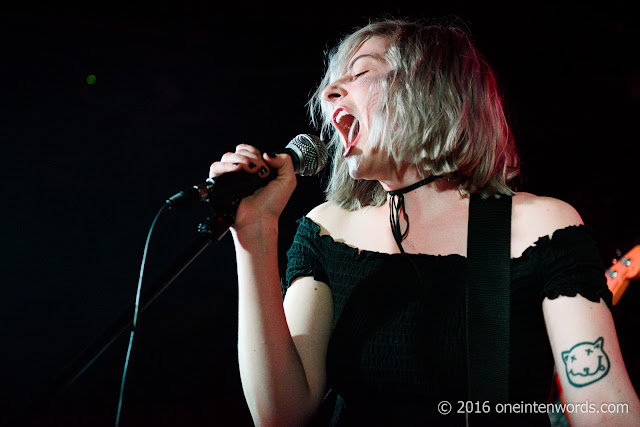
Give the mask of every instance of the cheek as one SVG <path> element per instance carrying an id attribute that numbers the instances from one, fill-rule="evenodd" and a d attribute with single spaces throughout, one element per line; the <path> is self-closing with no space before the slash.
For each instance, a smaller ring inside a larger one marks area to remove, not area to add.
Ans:
<path id="1" fill-rule="evenodd" d="M 382 98 L 383 98 L 381 89 L 378 84 L 374 83 L 367 92 L 367 97 L 365 103 L 367 112 L 369 115 L 378 113 L 381 108 Z"/>
<path id="2" fill-rule="evenodd" d="M 361 119 L 369 121 L 371 116 L 379 111 L 382 97 L 379 88 L 377 88 L 375 84 L 367 85 L 362 84 L 354 94 L 355 101 L 362 115 Z"/>
<path id="3" fill-rule="evenodd" d="M 369 104 L 366 105 L 365 121 L 366 135 L 369 147 L 376 146 L 378 138 L 380 137 L 380 133 L 386 126 L 386 120 L 383 113 L 380 108 L 379 100 L 374 98 L 369 100 Z"/>

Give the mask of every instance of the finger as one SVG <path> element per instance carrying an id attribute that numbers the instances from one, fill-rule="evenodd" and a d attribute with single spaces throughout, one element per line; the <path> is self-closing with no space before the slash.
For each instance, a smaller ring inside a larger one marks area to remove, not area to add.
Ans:
<path id="1" fill-rule="evenodd" d="M 210 166 L 209 177 L 214 178 L 221 175 L 225 173 L 234 172 L 239 170 L 243 168 L 243 165 L 239 163 L 223 162 L 215 162 Z"/>
<path id="2" fill-rule="evenodd" d="M 245 163 L 247 165 L 243 168 L 248 172 L 258 172 L 261 176 L 265 176 L 268 172 L 268 168 L 266 164 L 262 158 L 261 153 L 243 149 L 239 149 L 235 154 L 239 156 L 243 156 L 243 158 L 234 157 L 235 160 L 241 163 Z"/>
<path id="3" fill-rule="evenodd" d="M 221 160 L 222 162 L 239 163 L 247 163 L 245 164 L 251 163 L 258 164 L 258 163 L 262 164 L 263 162 L 261 158 L 252 154 L 245 152 L 236 152 L 232 153 L 226 153 L 222 156 Z"/>
<path id="4" fill-rule="evenodd" d="M 279 169 L 279 176 L 283 173 L 289 173 L 293 174 L 293 166 L 291 158 L 288 154 L 283 153 L 277 154 L 270 153 L 266 153 L 262 155 L 266 164 L 272 168 Z"/>
<path id="5" fill-rule="evenodd" d="M 223 155 L 221 160 L 222 162 L 235 163 L 242 165 L 241 168 L 250 173 L 258 173 L 262 177 L 266 177 L 269 173 L 269 168 L 262 159 L 258 157 L 254 157 L 253 154 L 247 155 L 248 154 L 244 149 L 240 152 L 236 153 L 227 153 Z"/>
<path id="6" fill-rule="evenodd" d="M 224 173 L 237 171 L 242 169 L 250 173 L 256 173 L 261 177 L 265 177 L 269 175 L 269 168 L 263 161 L 258 164 L 254 163 L 253 159 L 249 159 L 245 156 L 234 153 L 228 153 L 222 156 L 222 160 L 211 165 L 210 170 L 210 177 L 218 176 Z"/>
<path id="7" fill-rule="evenodd" d="M 258 157 L 260 157 L 260 150 L 259 150 L 253 146 L 246 144 L 240 144 L 236 146 L 236 152 L 242 151 L 246 151 L 251 153 Z"/>
<path id="8" fill-rule="evenodd" d="M 236 154 L 242 155 L 255 160 L 256 161 L 261 161 L 261 155 L 258 151 L 257 153 L 253 151 L 247 150 L 241 149 L 243 150 L 236 150 Z"/>

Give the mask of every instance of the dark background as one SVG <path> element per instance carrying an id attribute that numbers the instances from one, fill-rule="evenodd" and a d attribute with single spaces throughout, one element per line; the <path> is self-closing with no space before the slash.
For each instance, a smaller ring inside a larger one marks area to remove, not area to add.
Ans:
<path id="1" fill-rule="evenodd" d="M 323 74 L 324 52 L 354 28 L 378 17 L 458 18 L 471 32 L 500 79 L 523 162 L 521 190 L 561 198 L 575 206 L 595 232 L 604 264 L 639 243 L 637 118 L 640 111 L 640 73 L 638 61 L 638 24 L 626 2 L 577 3 L 445 2 L 438 4 L 378 6 L 372 3 L 269 5 L 248 2 L 226 7 L 192 0 L 176 3 L 46 6 L 26 4 L 3 9 L 0 16 L 0 143 L 2 148 L 0 224 L 2 274 L 0 304 L 0 425 L 8 423 L 39 395 L 90 342 L 134 301 L 144 242 L 152 219 L 167 197 L 206 178 L 209 164 L 244 141 L 268 150 L 280 149 L 297 133 L 317 132 L 309 125 L 305 103 Z M 207 249 L 140 318 L 126 389 L 121 425 L 247 425 L 251 423 L 240 386 L 236 357 L 237 296 L 234 253 L 229 235 Z M 116 341 L 79 380 L 45 406 L 30 410 L 28 425 L 113 425 L 128 333 Z M 144 281 L 148 283 L 191 242 L 208 211 L 197 205 L 163 213 L 154 228 Z M 638 296 L 633 283 L 615 313 L 626 363 L 637 385 L 640 354 L 635 344 Z M 287 250 L 297 219 L 321 201 L 322 176 L 302 179 L 282 219 L 281 253 Z M 96 75 L 95 85 L 86 83 L 89 74 Z"/>

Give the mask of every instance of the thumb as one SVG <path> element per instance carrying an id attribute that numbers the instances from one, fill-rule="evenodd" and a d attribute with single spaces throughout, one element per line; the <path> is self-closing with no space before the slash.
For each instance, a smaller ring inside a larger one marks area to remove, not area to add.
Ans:
<path id="1" fill-rule="evenodd" d="M 291 158 L 288 154 L 284 153 L 276 154 L 276 155 L 264 153 L 263 158 L 269 167 L 277 169 L 280 176 L 284 173 L 288 173 L 293 174 L 293 166 Z"/>

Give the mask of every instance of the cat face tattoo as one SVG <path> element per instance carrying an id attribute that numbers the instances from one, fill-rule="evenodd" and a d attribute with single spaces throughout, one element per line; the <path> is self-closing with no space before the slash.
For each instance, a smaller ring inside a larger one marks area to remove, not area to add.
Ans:
<path id="1" fill-rule="evenodd" d="M 575 345 L 568 351 L 562 352 L 562 358 L 564 362 L 568 379 L 573 386 L 582 387 L 596 382 L 606 376 L 610 368 L 610 364 L 609 359 L 603 348 L 603 337 L 599 337 L 595 342 L 583 342 Z"/>

